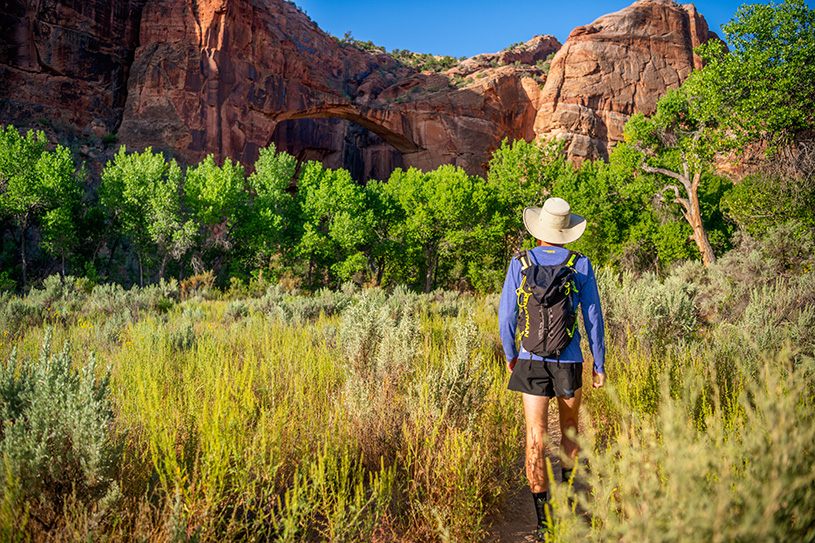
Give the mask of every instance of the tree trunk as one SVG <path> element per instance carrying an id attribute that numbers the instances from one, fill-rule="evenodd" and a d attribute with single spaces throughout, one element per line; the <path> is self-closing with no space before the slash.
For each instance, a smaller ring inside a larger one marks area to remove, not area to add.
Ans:
<path id="1" fill-rule="evenodd" d="M 142 259 L 141 255 L 137 253 L 138 263 L 139 263 L 140 283 L 140 288 L 144 288 L 143 269 Z"/>
<path id="2" fill-rule="evenodd" d="M 428 267 L 426 277 L 425 289 L 425 293 L 430 293 L 432 288 L 435 269 L 437 265 L 438 259 L 438 250 L 433 250 L 432 247 L 427 250 L 427 253 L 432 253 L 428 255 Z"/>
<path id="3" fill-rule="evenodd" d="M 702 256 L 703 264 L 707 266 L 716 262 L 716 258 L 709 241 L 706 230 L 702 222 L 698 191 L 701 180 L 701 172 L 695 172 L 691 178 L 687 161 L 683 160 L 683 172 L 681 173 L 658 167 L 649 166 L 643 157 L 640 167 L 646 172 L 662 174 L 680 182 L 689 198 L 682 198 L 677 185 L 667 185 L 662 189 L 661 194 L 670 190 L 676 195 L 676 200 L 683 206 L 683 215 L 690 225 L 693 231 L 693 235 Z"/>
<path id="4" fill-rule="evenodd" d="M 120 237 L 117 236 L 114 240 L 113 247 L 111 248 L 108 260 L 105 266 L 105 277 L 109 280 L 111 273 L 112 262 L 114 257 L 115 252 L 120 242 Z"/>
<path id="5" fill-rule="evenodd" d="M 701 253 L 704 265 L 708 266 L 716 262 L 716 257 L 711 247 L 707 233 L 702 221 L 700 204 L 698 196 L 698 188 L 701 176 L 700 174 L 696 174 L 691 185 L 691 190 L 689 196 L 690 208 L 686 217 L 692 227 L 694 238 Z"/>
<path id="6" fill-rule="evenodd" d="M 375 282 L 375 286 L 380 286 L 383 276 L 385 259 L 383 258 L 378 264 L 378 268 L 377 270 Z"/>
<path id="7" fill-rule="evenodd" d="M 26 240 L 26 232 L 27 228 L 23 227 L 21 230 L 21 257 L 22 271 L 23 289 L 27 288 L 27 263 Z"/>

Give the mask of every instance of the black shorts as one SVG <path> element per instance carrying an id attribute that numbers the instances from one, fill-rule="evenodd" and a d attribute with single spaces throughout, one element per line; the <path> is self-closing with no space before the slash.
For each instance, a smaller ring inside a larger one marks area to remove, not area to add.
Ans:
<path id="1" fill-rule="evenodd" d="M 526 359 L 518 359 L 510 377 L 508 388 L 512 390 L 538 396 L 573 398 L 576 390 L 582 388 L 582 375 L 583 363 L 552 362 Z"/>

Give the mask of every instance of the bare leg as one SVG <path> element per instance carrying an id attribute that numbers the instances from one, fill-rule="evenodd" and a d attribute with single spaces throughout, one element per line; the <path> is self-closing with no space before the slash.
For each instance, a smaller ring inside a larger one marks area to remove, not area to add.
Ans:
<path id="1" fill-rule="evenodd" d="M 572 430 L 576 438 L 578 430 L 578 418 L 582 395 L 582 389 L 577 389 L 573 398 L 557 397 L 558 409 L 561 432 L 562 436 L 561 441 L 561 446 L 564 458 L 563 465 L 564 469 L 573 469 L 575 460 L 579 451 L 579 447 L 577 442 L 569 437 Z"/>
<path id="2" fill-rule="evenodd" d="M 522 393 L 526 425 L 526 472 L 531 492 L 540 493 L 548 490 L 548 481 L 545 461 L 546 441 L 548 430 L 548 415 L 549 397 L 533 395 Z"/>

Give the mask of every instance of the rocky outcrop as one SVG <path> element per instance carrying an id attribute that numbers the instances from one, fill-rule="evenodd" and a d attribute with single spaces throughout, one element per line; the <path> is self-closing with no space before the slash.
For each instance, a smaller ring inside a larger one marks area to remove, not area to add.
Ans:
<path id="1" fill-rule="evenodd" d="M 576 28 L 553 60 L 542 94 L 534 129 L 537 136 L 565 138 L 569 155 L 577 159 L 607 158 L 609 147 L 623 138 L 623 126 L 634 112 L 653 113 L 658 99 L 670 88 L 678 88 L 692 70 L 701 67 L 701 59 L 693 53 L 693 48 L 715 37 L 693 4 L 679 5 L 669 0 L 639 0 L 629 7 L 598 19 L 589 25 Z"/>
<path id="2" fill-rule="evenodd" d="M 692 5 L 681 7 L 667 0 L 646 0 L 575 30 L 563 48 L 552 36 L 539 36 L 501 52 L 475 56 L 442 73 L 420 72 L 379 51 L 364 51 L 327 35 L 292 3 L 281 0 L 162 0 L 12 0 L 0 5 L 0 121 L 17 123 L 42 117 L 98 138 L 117 130 L 118 139 L 134 151 L 148 146 L 169 151 L 183 163 L 196 163 L 208 154 L 252 164 L 260 148 L 273 143 L 303 159 L 320 159 L 328 166 L 350 168 L 358 179 L 385 178 L 394 167 L 435 168 L 442 164 L 455 164 L 483 176 L 490 156 L 504 138 L 530 140 L 536 137 L 559 136 L 569 140 L 569 152 L 576 158 L 605 157 L 609 144 L 619 140 L 624 121 L 635 111 L 651 112 L 664 89 L 678 85 L 698 63 L 691 49 L 712 35 Z"/>
<path id="3" fill-rule="evenodd" d="M 156 0 L 147 4 L 143 14 L 141 43 L 135 55 L 126 108 L 118 137 L 136 149 L 149 145 L 172 148 L 187 162 L 197 161 L 210 153 L 253 163 L 259 148 L 273 142 L 303 158 L 323 154 L 330 165 L 345 165 L 350 154 L 343 143 L 359 141 L 345 136 L 353 131 L 347 123 L 353 123 L 376 135 L 364 138 L 373 148 L 359 152 L 364 178 L 386 171 L 391 164 L 432 169 L 441 164 L 455 164 L 482 175 L 490 152 L 506 137 L 531 139 L 535 108 L 519 67 L 505 66 L 456 86 L 454 75 L 415 72 L 384 53 L 369 53 L 341 43 L 323 32 L 291 4 L 281 1 L 251 2 L 232 0 L 202 1 L 192 4 Z M 540 40 L 521 50 L 532 60 L 552 53 L 560 45 L 549 39 L 542 45 Z M 379 156 L 388 166 L 363 164 Z M 317 127 L 332 130 L 333 136 L 322 133 Z"/>
<path id="4" fill-rule="evenodd" d="M 0 120 L 5 123 L 25 124 L 40 118 L 51 124 L 102 137 L 114 131 L 119 124 L 126 100 L 126 84 L 138 38 L 141 12 L 146 0 L 9 0 L 0 4 Z"/>

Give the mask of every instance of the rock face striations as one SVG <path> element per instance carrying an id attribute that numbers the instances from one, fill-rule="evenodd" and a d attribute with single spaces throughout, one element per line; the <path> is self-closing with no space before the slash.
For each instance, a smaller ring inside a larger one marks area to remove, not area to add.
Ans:
<path id="1" fill-rule="evenodd" d="M 652 112 L 659 95 L 678 85 L 699 62 L 691 49 L 714 36 L 693 6 L 679 6 L 668 0 L 644 0 L 574 31 L 563 46 L 550 36 L 541 36 L 503 52 L 470 58 L 443 72 L 419 71 L 380 51 L 364 51 L 329 36 L 293 5 L 283 0 L 12 0 L 0 5 L 0 121 L 24 125 L 40 117 L 70 125 L 79 133 L 100 137 L 113 131 L 129 149 L 153 148 L 169 150 L 184 163 L 196 163 L 208 154 L 253 163 L 260 148 L 271 143 L 304 159 L 319 159 L 330 167 L 348 167 L 358 179 L 385 178 L 396 167 L 416 166 L 425 170 L 452 163 L 482 176 L 491 153 L 502 140 L 554 136 L 567 138 L 570 154 L 576 158 L 606 157 L 609 145 L 620 139 L 623 123 L 636 111 Z"/>
<path id="2" fill-rule="evenodd" d="M 120 122 L 126 99 L 126 83 L 138 41 L 141 12 L 146 0 L 8 0 L 0 4 L 0 122 L 24 125 L 41 118 L 55 124 L 102 137 L 114 130 Z"/>

